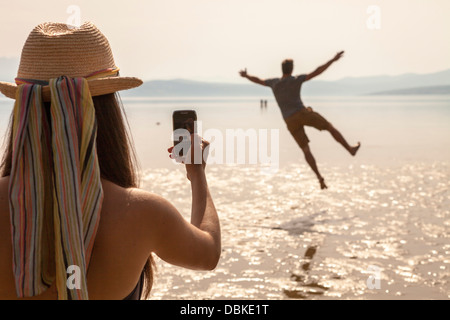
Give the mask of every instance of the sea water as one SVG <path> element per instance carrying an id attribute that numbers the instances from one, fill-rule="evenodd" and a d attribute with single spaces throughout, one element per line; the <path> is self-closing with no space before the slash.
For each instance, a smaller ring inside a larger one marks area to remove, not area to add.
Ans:
<path id="1" fill-rule="evenodd" d="M 301 151 L 287 130 L 274 100 L 269 98 L 267 108 L 260 107 L 260 97 L 238 98 L 148 98 L 123 100 L 140 164 L 143 188 L 166 197 L 189 219 L 191 194 L 183 166 L 171 162 L 166 149 L 171 145 L 172 111 L 180 109 L 195 109 L 204 131 L 214 129 L 224 133 L 227 129 L 260 130 L 279 130 L 279 164 L 277 170 L 268 174 L 262 171 L 263 164 L 213 164 L 207 167 L 208 184 L 221 220 L 222 234 L 222 255 L 217 268 L 211 272 L 192 271 L 170 265 L 157 258 L 157 271 L 151 299 L 446 299 L 450 298 L 450 96 L 362 96 L 358 97 L 304 97 L 304 102 L 329 120 L 351 144 L 361 141 L 362 146 L 356 157 L 351 157 L 328 133 L 306 128 L 310 146 L 329 188 L 322 192 L 312 171 L 306 164 Z M 12 107 L 11 101 L 1 99 L 0 104 L 0 132 L 4 133 Z"/>

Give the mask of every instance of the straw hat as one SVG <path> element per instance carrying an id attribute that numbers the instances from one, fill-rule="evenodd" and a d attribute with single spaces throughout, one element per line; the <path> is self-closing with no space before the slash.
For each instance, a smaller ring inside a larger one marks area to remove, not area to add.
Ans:
<path id="1" fill-rule="evenodd" d="M 37 26 L 30 34 L 23 48 L 17 77 L 14 83 L 0 82 L 0 92 L 10 98 L 15 99 L 18 86 L 23 83 L 35 83 L 43 85 L 42 95 L 44 101 L 50 101 L 50 89 L 47 82 L 51 79 L 66 76 L 71 78 L 82 77 L 88 80 L 91 96 L 97 96 L 137 87 L 142 84 L 142 80 L 132 77 L 120 77 L 112 53 L 109 43 L 105 36 L 98 30 L 94 24 L 87 22 L 78 28 L 60 23 L 44 23 Z"/>

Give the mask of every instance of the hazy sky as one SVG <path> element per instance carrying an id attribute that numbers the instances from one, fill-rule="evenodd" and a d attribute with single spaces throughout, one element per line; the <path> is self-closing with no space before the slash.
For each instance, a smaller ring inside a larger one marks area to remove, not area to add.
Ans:
<path id="1" fill-rule="evenodd" d="M 71 4 L 80 7 L 81 21 L 93 21 L 111 42 L 117 65 L 122 69 L 122 75 L 137 76 L 145 80 L 180 78 L 214 81 L 243 82 L 238 76 L 239 69 L 247 66 L 249 73 L 264 78 L 280 75 L 280 62 L 287 57 L 295 59 L 295 73 L 307 73 L 328 60 L 339 50 L 346 50 L 345 57 L 319 78 L 328 80 L 351 76 L 362 76 L 386 74 L 393 75 L 411 72 L 418 73 L 434 72 L 450 68 L 450 0 L 226 0 L 94 0 L 82 1 L 72 0 L 8 1 L 0 0 L 0 57 L 18 57 L 24 42 L 35 25 L 46 21 L 67 22 L 72 15 L 66 11 Z M 379 6 L 380 20 L 375 20 L 376 11 L 367 12 L 371 5 Z M 368 29 L 367 21 L 379 23 L 381 29 Z"/>

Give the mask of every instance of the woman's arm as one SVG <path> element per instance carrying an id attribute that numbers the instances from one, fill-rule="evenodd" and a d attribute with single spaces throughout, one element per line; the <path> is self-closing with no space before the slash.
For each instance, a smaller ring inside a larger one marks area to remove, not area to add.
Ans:
<path id="1" fill-rule="evenodd" d="M 218 261 L 220 256 L 221 246 L 221 239 L 219 219 L 211 196 L 208 187 L 205 172 L 201 165 L 197 165 L 197 167 L 192 169 L 189 175 L 190 176 L 192 195 L 191 224 L 194 226 L 207 233 L 210 238 L 210 243 L 211 247 L 208 251 L 212 252 L 211 261 L 205 264 L 211 266 L 214 268 Z"/>
<path id="2" fill-rule="evenodd" d="M 219 261 L 221 250 L 220 222 L 211 196 L 208 187 L 205 172 L 205 163 L 201 164 L 186 164 L 186 170 L 191 184 L 192 196 L 191 223 L 187 221 L 170 202 L 159 196 L 140 190 L 135 190 L 133 198 L 137 200 L 133 211 L 137 211 L 141 218 L 136 220 L 144 224 L 145 228 L 141 228 L 146 232 L 145 238 L 150 252 L 153 252 L 166 262 L 191 269 L 210 270 L 214 269 Z M 173 152 L 171 147 L 168 152 Z"/>

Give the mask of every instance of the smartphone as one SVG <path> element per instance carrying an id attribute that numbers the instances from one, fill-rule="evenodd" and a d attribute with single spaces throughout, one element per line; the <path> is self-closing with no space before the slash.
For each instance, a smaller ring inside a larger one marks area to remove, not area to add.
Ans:
<path id="1" fill-rule="evenodd" d="M 181 142 L 190 143 L 190 135 L 197 132 L 197 128 L 196 124 L 197 120 L 197 115 L 195 110 L 177 110 L 173 112 L 173 127 L 174 135 L 173 133 L 174 147 Z M 190 144 L 186 145 L 182 145 L 180 150 L 177 156 L 183 156 L 183 150 L 189 150 Z M 188 130 L 183 134 L 175 134 L 176 129 L 183 129 Z M 185 136 L 189 134 L 189 137 Z"/>

